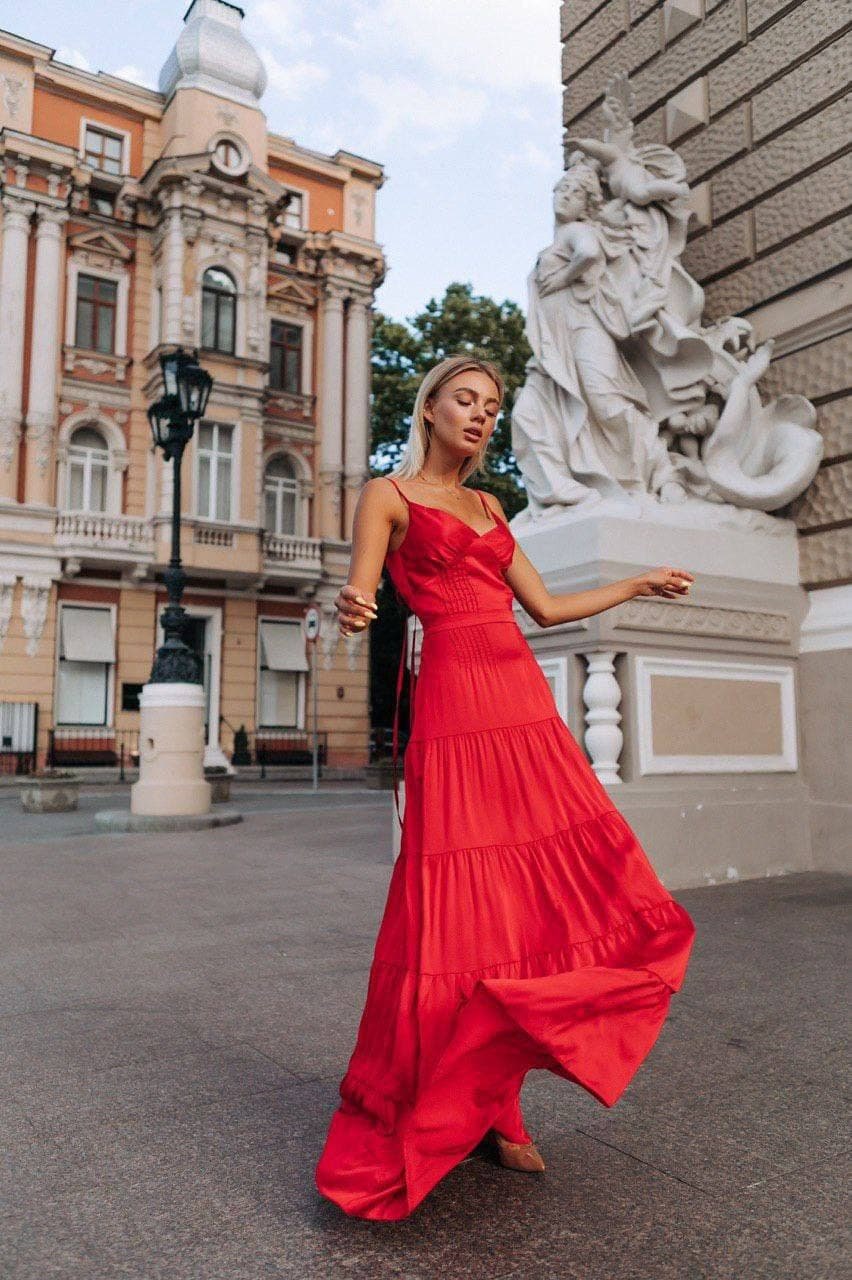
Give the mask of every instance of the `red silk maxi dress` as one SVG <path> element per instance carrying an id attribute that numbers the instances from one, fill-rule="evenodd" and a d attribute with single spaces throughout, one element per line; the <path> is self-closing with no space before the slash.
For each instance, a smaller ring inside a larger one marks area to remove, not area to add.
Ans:
<path id="1" fill-rule="evenodd" d="M 404 542 L 385 559 L 395 588 L 423 625 L 419 672 L 413 682 L 411 731 L 403 759 L 405 794 L 400 853 L 392 871 L 357 1037 L 314 1177 L 318 1190 L 352 1216 L 391 1221 L 407 1217 L 441 1178 L 473 1150 L 492 1126 L 511 1141 L 528 1142 L 518 1094 L 529 1069 L 546 1069 L 581 1086 L 609 1108 L 617 1101 L 661 1032 L 672 996 L 683 983 L 695 932 L 693 920 L 664 888 L 632 830 L 613 804 L 557 710 L 551 689 L 512 613 L 513 592 L 503 577 L 513 557 L 515 537 L 479 495 L 492 527 L 480 534 L 458 516 L 411 500 L 398 490 L 410 509 Z"/>

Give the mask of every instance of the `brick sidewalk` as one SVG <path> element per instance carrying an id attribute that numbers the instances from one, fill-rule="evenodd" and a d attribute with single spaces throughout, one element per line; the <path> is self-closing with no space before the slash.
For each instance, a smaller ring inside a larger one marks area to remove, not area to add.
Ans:
<path id="1" fill-rule="evenodd" d="M 698 927 L 690 971 L 661 1036 L 622 1099 L 611 1110 L 551 1073 L 532 1072 L 523 1089 L 525 1116 L 549 1165 L 543 1178 L 525 1178 L 478 1158 L 459 1166 L 400 1224 L 375 1224 L 347 1218 L 315 1192 L 312 1175 L 354 1039 L 388 878 L 391 800 L 383 793 L 277 796 L 276 808 L 248 812 L 241 827 L 187 836 L 97 836 L 56 832 L 2 848 L 1 1119 L 7 1153 L 0 1272 L 11 1280 L 63 1277 L 167 1280 L 259 1280 L 267 1277 L 509 1280 L 655 1280 L 659 1277 L 815 1280 L 841 1272 L 843 1172 L 842 935 L 848 880 L 816 873 L 677 892 Z"/>

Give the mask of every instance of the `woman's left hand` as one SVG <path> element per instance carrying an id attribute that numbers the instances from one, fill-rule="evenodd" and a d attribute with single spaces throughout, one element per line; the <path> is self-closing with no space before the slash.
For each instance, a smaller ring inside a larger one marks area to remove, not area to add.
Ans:
<path id="1" fill-rule="evenodd" d="M 640 596 L 656 595 L 666 598 L 673 598 L 688 594 L 691 585 L 695 580 L 693 575 L 686 570 L 664 566 L 638 575 L 632 580 L 635 585 L 635 595 Z"/>

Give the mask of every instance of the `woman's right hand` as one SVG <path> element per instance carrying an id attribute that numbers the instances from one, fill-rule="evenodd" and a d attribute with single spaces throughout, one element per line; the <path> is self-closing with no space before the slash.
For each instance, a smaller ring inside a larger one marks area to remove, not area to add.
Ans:
<path id="1" fill-rule="evenodd" d="M 369 621 L 375 620 L 378 616 L 375 597 L 369 598 L 352 584 L 344 584 L 333 602 L 338 611 L 338 623 L 339 633 L 347 638 L 366 627 Z"/>

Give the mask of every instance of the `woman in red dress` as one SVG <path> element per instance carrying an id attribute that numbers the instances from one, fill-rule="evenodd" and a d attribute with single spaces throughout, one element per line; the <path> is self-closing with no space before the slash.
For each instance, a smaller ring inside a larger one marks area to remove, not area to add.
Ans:
<path id="1" fill-rule="evenodd" d="M 461 483 L 481 467 L 505 391 L 501 375 L 492 363 L 459 355 L 440 362 L 424 377 L 416 397 L 406 455 L 393 476 L 369 479 L 356 507 L 349 581 L 336 598 L 341 634 L 352 635 L 376 616 L 375 595 L 384 562 L 399 594 L 424 627 L 418 672 L 411 666 L 411 730 L 404 755 L 405 794 L 400 847 L 375 945 L 363 1015 L 314 1178 L 319 1191 L 354 1217 L 392 1221 L 408 1216 L 442 1177 L 488 1136 L 505 1167 L 540 1173 L 545 1165 L 524 1124 L 519 1092 L 529 1069 L 546 1069 L 583 1087 L 605 1106 L 613 1106 L 650 1050 L 666 1018 L 671 996 L 683 982 L 695 931 L 692 919 L 663 887 L 643 850 L 557 711 L 551 689 L 512 613 L 514 597 L 542 628 L 593 615 L 638 595 L 682 596 L 694 579 L 686 570 L 663 567 L 592 590 L 553 596 L 513 537 L 498 499 Z M 403 666 L 400 660 L 394 745 Z"/>

